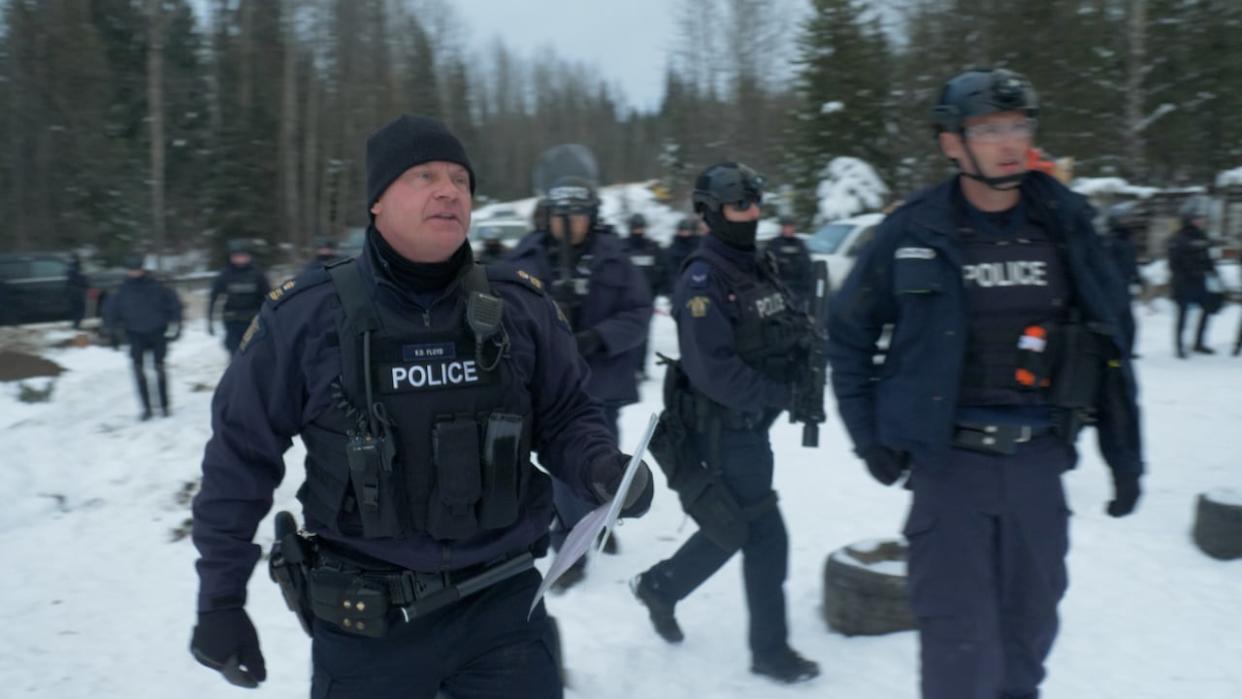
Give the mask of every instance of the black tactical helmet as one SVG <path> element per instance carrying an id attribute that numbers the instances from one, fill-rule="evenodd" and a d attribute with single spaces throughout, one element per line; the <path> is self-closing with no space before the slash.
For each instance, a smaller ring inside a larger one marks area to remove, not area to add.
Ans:
<path id="1" fill-rule="evenodd" d="M 644 216 L 640 213 L 634 213 L 629 219 L 628 224 L 630 229 L 641 228 L 645 229 L 647 226 L 647 222 Z"/>
<path id="2" fill-rule="evenodd" d="M 943 131 L 961 133 L 965 119 L 996 113 L 1018 111 L 1035 120 L 1039 113 L 1038 98 L 1030 81 L 1020 74 L 1006 69 L 971 69 L 952 78 L 944 85 L 937 104 L 932 111 L 932 121 L 938 133 Z"/>
<path id="3" fill-rule="evenodd" d="M 124 256 L 122 260 L 123 267 L 128 270 L 141 270 L 144 266 L 145 256 L 140 253 L 131 253 Z"/>
<path id="4" fill-rule="evenodd" d="M 695 212 L 701 214 L 707 212 L 719 213 L 725 204 L 732 204 L 743 210 L 748 209 L 751 203 L 758 204 L 762 202 L 762 187 L 765 180 L 748 166 L 734 162 L 724 162 L 709 167 L 696 179 L 692 197 Z"/>
<path id="5" fill-rule="evenodd" d="M 1199 194 L 1195 194 L 1185 199 L 1179 208 L 1179 217 L 1183 223 L 1190 223 L 1196 219 L 1200 218 L 1207 219 L 1210 215 L 1211 202 L 1207 196 Z"/>
<path id="6" fill-rule="evenodd" d="M 1137 202 L 1130 201 L 1116 203 L 1110 206 L 1107 212 L 1106 221 L 1109 228 L 1126 228 L 1138 222 L 1145 217 L 1145 213 Z"/>
<path id="7" fill-rule="evenodd" d="M 679 221 L 677 225 L 677 231 L 689 231 L 693 232 L 697 230 L 697 223 L 694 219 L 686 217 Z"/>
<path id="8" fill-rule="evenodd" d="M 585 178 L 573 176 L 559 178 L 548 191 L 546 198 L 553 213 L 559 215 L 582 214 L 594 216 L 598 209 L 600 203 L 593 183 Z"/>
<path id="9" fill-rule="evenodd" d="M 228 242 L 227 248 L 229 255 L 243 253 L 248 254 L 252 253 L 250 241 L 243 239 L 233 239 Z"/>
<path id="10" fill-rule="evenodd" d="M 549 229 L 549 221 L 551 206 L 549 199 L 545 198 L 541 198 L 537 202 L 532 214 L 532 224 L 535 230 L 543 231 Z"/>
<path id="11" fill-rule="evenodd" d="M 334 240 L 330 238 L 323 237 L 318 239 L 315 244 L 316 249 L 325 249 L 336 250 L 337 246 Z"/>
<path id="12" fill-rule="evenodd" d="M 793 215 L 789 214 L 784 214 L 779 217 L 779 225 L 784 226 L 796 226 L 796 219 Z"/>

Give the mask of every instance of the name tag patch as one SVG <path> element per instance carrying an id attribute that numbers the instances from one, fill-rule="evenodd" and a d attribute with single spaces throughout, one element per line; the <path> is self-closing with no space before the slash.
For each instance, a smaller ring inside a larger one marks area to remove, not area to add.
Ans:
<path id="1" fill-rule="evenodd" d="M 416 362 L 429 359 L 436 360 L 447 360 L 456 358 L 456 348 L 454 343 L 429 343 L 431 344 L 405 345 L 401 346 L 402 359 L 406 362 Z"/>
<path id="2" fill-rule="evenodd" d="M 895 250 L 895 259 L 919 259 L 928 260 L 935 259 L 936 253 L 935 249 L 924 247 L 902 247 Z"/>

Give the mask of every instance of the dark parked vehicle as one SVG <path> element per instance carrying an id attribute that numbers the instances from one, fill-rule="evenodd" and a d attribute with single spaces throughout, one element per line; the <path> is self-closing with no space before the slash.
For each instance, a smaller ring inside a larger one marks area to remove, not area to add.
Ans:
<path id="1" fill-rule="evenodd" d="M 69 288 L 69 259 L 67 255 L 52 253 L 0 254 L 0 325 L 71 320 L 73 312 Z M 107 292 L 119 285 L 122 275 L 114 272 L 93 272 L 83 269 L 88 281 L 86 293 L 86 317 L 98 317 Z"/>

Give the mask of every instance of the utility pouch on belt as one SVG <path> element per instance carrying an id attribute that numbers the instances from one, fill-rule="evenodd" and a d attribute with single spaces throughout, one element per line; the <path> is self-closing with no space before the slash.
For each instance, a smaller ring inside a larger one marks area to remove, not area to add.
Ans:
<path id="1" fill-rule="evenodd" d="M 478 424 L 472 416 L 436 423 L 433 432 L 433 457 L 436 479 L 428 507 L 428 533 L 438 540 L 457 540 L 476 534 L 478 529 L 475 507 L 482 494 Z"/>
<path id="2" fill-rule="evenodd" d="M 517 519 L 520 482 L 520 454 L 523 425 L 522 415 L 493 413 L 488 416 L 483 449 L 482 496 L 478 512 L 479 526 L 485 529 L 497 529 L 509 526 Z"/>
<path id="3" fill-rule="evenodd" d="M 314 615 L 349 632 L 368 637 L 381 638 L 388 633 L 389 592 L 382 581 L 369 579 L 354 572 L 339 571 L 328 568 L 312 568 L 308 574 L 311 605 Z"/>
<path id="4" fill-rule="evenodd" d="M 392 465 L 395 458 L 395 449 L 388 437 L 375 437 L 366 433 L 350 435 L 346 445 L 346 454 L 350 472 L 350 480 L 359 509 L 365 537 L 370 538 L 399 536 L 400 530 L 397 514 L 397 502 L 400 492 Z"/>
<path id="5" fill-rule="evenodd" d="M 1061 327 L 1063 337 L 1048 402 L 1056 408 L 1055 420 L 1057 433 L 1071 444 L 1083 426 L 1094 422 L 1109 361 L 1117 358 L 1118 354 L 1112 346 L 1110 328 L 1093 324 L 1073 323 Z"/>

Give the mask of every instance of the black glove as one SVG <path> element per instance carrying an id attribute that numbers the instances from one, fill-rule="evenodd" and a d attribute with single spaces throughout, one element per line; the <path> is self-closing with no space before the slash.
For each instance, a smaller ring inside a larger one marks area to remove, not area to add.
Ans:
<path id="1" fill-rule="evenodd" d="M 266 679 L 265 661 L 261 652 L 256 631 L 245 611 L 239 607 L 215 611 L 198 613 L 198 622 L 193 631 L 190 649 L 196 660 L 207 667 L 220 672 L 231 683 L 240 687 L 253 688 Z"/>
<path id="2" fill-rule="evenodd" d="M 580 331 L 575 334 L 575 339 L 577 343 L 580 354 L 584 357 L 588 357 L 602 350 L 603 348 L 603 342 L 599 333 L 592 329 Z"/>
<path id="3" fill-rule="evenodd" d="M 606 502 L 614 498 L 632 456 L 619 452 L 614 455 L 597 461 L 592 466 L 592 488 L 601 502 Z M 640 461 L 629 490 L 624 499 L 620 515 L 624 517 L 639 517 L 646 513 L 651 505 L 654 493 L 654 485 L 649 468 L 645 461 Z"/>
<path id="4" fill-rule="evenodd" d="M 872 477 L 882 484 L 888 486 L 898 481 L 909 466 L 909 454 L 905 452 L 899 452 L 887 447 L 877 445 L 870 447 L 861 454 Z"/>
<path id="5" fill-rule="evenodd" d="M 1113 517 L 1121 517 L 1131 514 L 1135 509 L 1141 493 L 1141 486 L 1137 475 L 1124 474 L 1126 475 L 1114 475 L 1114 498 L 1107 504 L 1106 513 Z"/>
<path id="6" fill-rule="evenodd" d="M 210 336 L 214 336 L 214 324 L 209 321 L 208 320 L 207 327 L 207 331 Z"/>

